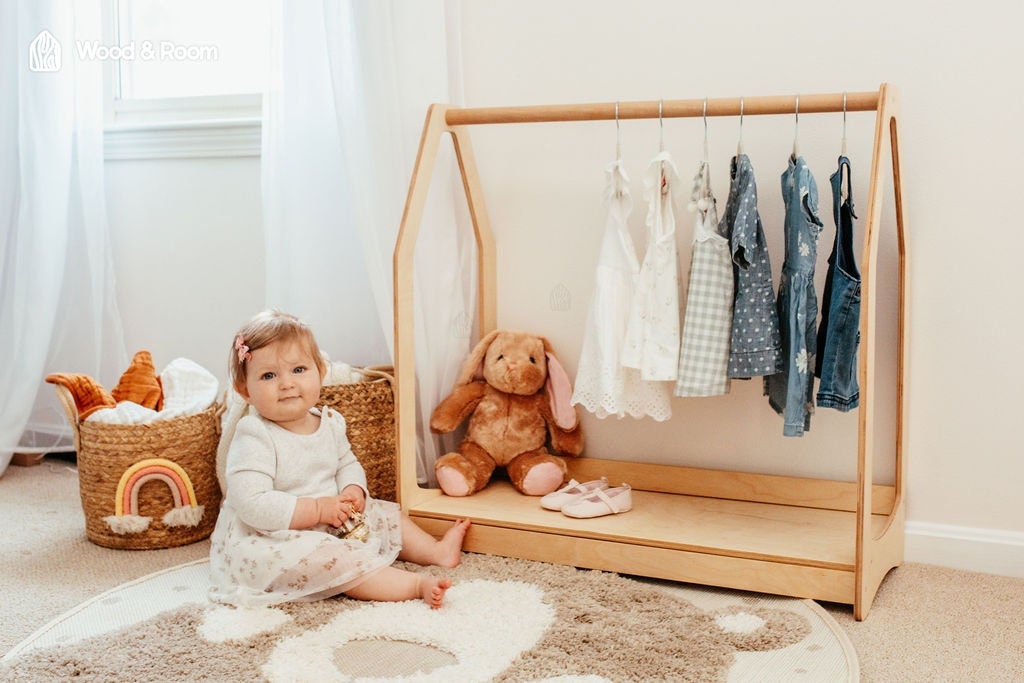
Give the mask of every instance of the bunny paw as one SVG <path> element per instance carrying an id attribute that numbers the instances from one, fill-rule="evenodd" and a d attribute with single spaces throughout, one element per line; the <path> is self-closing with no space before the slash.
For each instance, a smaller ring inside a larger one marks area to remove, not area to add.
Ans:
<path id="1" fill-rule="evenodd" d="M 442 490 L 446 495 L 456 497 L 462 497 L 467 496 L 470 492 L 470 486 L 464 475 L 453 467 L 443 467 L 436 469 L 436 476 L 439 484 Z"/>
<path id="2" fill-rule="evenodd" d="M 553 463 L 545 462 L 533 466 L 528 472 L 522 482 L 520 489 L 525 495 L 536 496 L 543 496 L 556 490 L 561 486 L 565 475 L 563 469 Z"/>

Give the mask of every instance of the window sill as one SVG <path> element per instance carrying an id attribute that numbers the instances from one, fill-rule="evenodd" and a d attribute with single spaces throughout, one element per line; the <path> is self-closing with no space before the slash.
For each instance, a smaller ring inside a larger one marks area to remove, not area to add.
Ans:
<path id="1" fill-rule="evenodd" d="M 118 160 L 259 157 L 261 152 L 262 122 L 260 118 L 243 118 L 194 121 L 167 121 L 155 123 L 121 124 L 107 127 L 104 132 L 104 155 L 106 160 Z"/>

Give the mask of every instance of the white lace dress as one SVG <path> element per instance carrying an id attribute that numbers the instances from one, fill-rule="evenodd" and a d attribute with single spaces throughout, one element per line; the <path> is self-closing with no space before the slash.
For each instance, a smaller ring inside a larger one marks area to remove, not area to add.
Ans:
<path id="1" fill-rule="evenodd" d="M 677 377 L 680 346 L 679 285 L 675 236 L 674 195 L 678 186 L 678 171 L 669 153 L 663 151 L 656 156 L 649 165 L 645 181 L 645 197 L 649 206 L 646 220 L 648 243 L 646 254 L 638 276 L 626 332 L 626 338 L 622 361 L 627 367 L 639 369 L 643 379 L 650 381 L 675 381 Z"/>
<path id="2" fill-rule="evenodd" d="M 700 165 L 694 180 L 694 189 L 688 209 L 696 214 L 688 290 L 682 336 L 678 379 L 674 395 L 682 397 L 702 397 L 722 395 L 729 392 L 728 364 L 731 345 L 731 335 L 735 281 L 729 240 L 717 232 L 719 222 L 716 203 L 711 188 L 709 166 L 705 160 Z"/>
<path id="3" fill-rule="evenodd" d="M 639 266 L 633 243 L 628 231 L 627 220 L 632 207 L 628 178 L 619 159 L 607 166 L 605 199 L 608 213 L 596 271 L 594 287 L 585 322 L 583 343 L 571 401 L 602 419 L 609 416 L 642 418 L 647 415 L 661 422 L 671 417 L 669 385 L 662 382 L 646 382 L 641 379 L 639 370 L 622 366 L 621 359 L 626 325 Z"/>
<path id="4" fill-rule="evenodd" d="M 338 495 L 349 483 L 366 488 L 365 474 L 349 446 L 344 418 L 325 406 L 319 429 L 313 434 L 294 434 L 255 414 L 240 419 L 228 451 L 226 470 L 227 492 L 211 540 L 211 600 L 243 607 L 265 606 L 290 601 L 311 601 L 349 590 L 375 571 L 393 564 L 401 547 L 400 512 L 396 503 L 366 498 L 365 517 L 371 533 L 367 541 L 338 539 L 325 524 L 306 530 L 288 529 L 297 498 Z"/>

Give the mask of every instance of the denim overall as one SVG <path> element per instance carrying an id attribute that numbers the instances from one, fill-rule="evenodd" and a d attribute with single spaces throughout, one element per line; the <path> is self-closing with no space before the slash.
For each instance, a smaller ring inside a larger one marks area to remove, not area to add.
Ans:
<path id="1" fill-rule="evenodd" d="M 765 378 L 765 391 L 773 408 L 784 417 L 784 436 L 801 436 L 810 426 L 810 417 L 814 409 L 813 393 L 816 340 L 817 301 L 814 286 L 814 274 L 817 252 L 817 242 L 823 224 L 817 216 L 818 198 L 816 183 L 802 156 L 791 158 L 786 171 L 782 174 L 781 185 L 785 208 L 785 256 L 779 288 L 777 305 L 782 341 L 782 371 Z"/>
<path id="2" fill-rule="evenodd" d="M 861 281 L 853 250 L 854 212 L 850 163 L 846 156 L 839 156 L 837 171 L 830 178 L 833 196 L 833 214 L 836 225 L 836 234 L 833 250 L 828 260 L 829 264 L 822 298 L 822 317 L 818 332 L 817 343 L 819 350 L 814 374 L 820 378 L 817 396 L 817 406 L 836 409 L 845 412 L 857 407 L 859 402 L 857 351 L 859 343 L 859 320 L 861 293 Z M 846 200 L 842 200 L 841 189 L 845 170 L 848 193 Z"/>

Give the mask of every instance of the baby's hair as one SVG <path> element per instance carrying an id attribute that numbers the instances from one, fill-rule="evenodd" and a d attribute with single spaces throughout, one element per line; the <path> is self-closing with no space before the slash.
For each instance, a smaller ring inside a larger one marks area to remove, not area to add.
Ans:
<path id="1" fill-rule="evenodd" d="M 321 378 L 326 374 L 326 364 L 310 327 L 295 316 L 275 309 L 270 309 L 257 314 L 239 330 L 232 345 L 229 360 L 229 374 L 234 388 L 241 393 L 245 386 L 247 366 L 251 353 L 272 343 L 280 341 L 298 341 L 308 351 L 315 361 Z"/>

